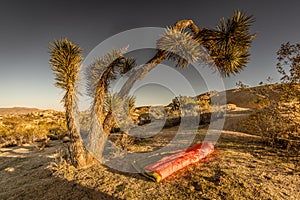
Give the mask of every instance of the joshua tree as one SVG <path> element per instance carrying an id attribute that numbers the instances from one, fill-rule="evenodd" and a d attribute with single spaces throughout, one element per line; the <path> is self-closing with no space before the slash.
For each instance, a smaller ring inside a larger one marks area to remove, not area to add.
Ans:
<path id="1" fill-rule="evenodd" d="M 178 66 L 185 67 L 190 63 L 198 59 L 203 55 L 202 47 L 208 53 L 211 59 L 206 60 L 211 66 L 219 71 L 225 77 L 239 73 L 246 65 L 249 59 L 249 55 L 248 51 L 255 34 L 251 35 L 249 32 L 249 28 L 254 21 L 252 17 L 238 11 L 236 11 L 230 19 L 222 19 L 216 29 L 198 28 L 192 20 L 183 20 L 175 23 L 171 28 L 167 28 L 165 34 L 157 42 L 157 52 L 154 57 L 147 62 L 144 66 L 131 72 L 130 77 L 119 92 L 118 97 L 124 100 L 128 98 L 128 94 L 135 82 L 143 77 L 165 59 L 170 59 L 175 61 Z M 103 107 L 108 89 L 109 81 L 115 78 L 117 73 L 125 73 L 133 68 L 132 64 L 127 64 L 126 58 L 123 56 L 124 50 L 114 51 L 101 58 L 91 65 L 87 74 L 90 76 L 88 87 L 89 93 L 94 100 L 92 117 L 94 125 L 92 124 L 91 128 L 90 141 L 92 138 L 93 144 L 88 147 L 100 157 L 103 149 L 104 144 L 112 126 L 116 123 L 112 111 L 104 112 Z M 95 131 L 96 129 L 102 131 Z"/>
<path id="2" fill-rule="evenodd" d="M 88 144 L 87 148 L 91 151 L 98 160 L 101 160 L 101 157 L 104 145 L 110 132 L 110 131 L 115 123 L 115 120 L 110 120 L 108 123 L 106 116 L 112 116 L 112 104 L 118 102 L 119 105 L 121 100 L 118 95 L 110 95 L 108 92 L 108 87 L 111 80 L 115 79 L 118 74 L 124 74 L 130 70 L 135 66 L 135 61 L 131 58 L 126 58 L 122 55 L 126 50 L 126 48 L 118 50 L 114 50 L 108 53 L 104 56 L 97 59 L 95 61 L 92 65 L 90 65 L 86 72 L 88 79 L 87 90 L 90 97 L 94 99 L 92 107 L 91 118 L 91 124 L 89 133 Z M 122 112 L 120 108 L 124 108 L 120 105 L 118 111 Z M 113 117 L 109 118 L 113 119 Z"/>
<path id="3" fill-rule="evenodd" d="M 158 47 L 156 55 L 146 63 L 145 67 L 141 68 L 135 72 L 122 88 L 120 96 L 126 95 L 134 83 L 154 68 L 165 59 L 170 59 L 176 61 L 177 66 L 186 67 L 189 63 L 198 59 L 201 53 L 197 48 L 200 44 L 204 47 L 212 59 L 213 65 L 224 77 L 239 73 L 247 64 L 250 56 L 248 52 L 252 41 L 257 34 L 250 34 L 249 29 L 254 20 L 252 16 L 248 16 L 240 11 L 236 11 L 230 19 L 221 19 L 220 24 L 214 29 L 198 28 L 192 20 L 182 20 L 175 23 L 173 27 L 166 29 L 165 35 L 157 42 L 157 47 Z"/>
<path id="4" fill-rule="evenodd" d="M 74 166 L 79 168 L 84 167 L 93 163 L 93 159 L 83 146 L 78 128 L 77 129 L 75 120 L 74 116 L 78 113 L 77 98 L 76 94 L 77 92 L 77 83 L 79 79 L 79 70 L 81 66 L 82 58 L 81 53 L 82 49 L 78 46 L 66 39 L 61 39 L 50 44 L 50 65 L 54 73 L 56 82 L 55 86 L 64 90 L 65 94 L 62 100 L 65 108 L 66 114 L 67 127 L 69 131 L 71 142 L 69 148 L 70 157 L 71 161 Z"/>

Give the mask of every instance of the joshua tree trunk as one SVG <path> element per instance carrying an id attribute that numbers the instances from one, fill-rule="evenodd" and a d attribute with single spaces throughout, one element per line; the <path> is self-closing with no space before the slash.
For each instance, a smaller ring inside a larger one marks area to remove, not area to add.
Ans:
<path id="1" fill-rule="evenodd" d="M 92 118 L 89 134 L 88 144 L 87 147 L 90 152 L 93 152 L 94 156 L 95 157 L 100 161 L 102 161 L 102 153 L 108 136 L 110 132 L 110 129 L 108 132 L 105 128 L 109 124 L 111 129 L 113 121 L 111 122 L 106 124 L 104 112 L 104 103 L 105 99 L 108 89 L 108 80 L 112 70 L 113 70 L 114 65 L 118 64 L 123 58 L 124 57 L 119 57 L 119 58 L 109 65 L 108 67 L 103 73 L 101 77 L 97 83 L 93 105 L 93 109 L 91 115 L 91 120 Z M 112 113 L 108 112 L 109 116 Z"/>
<path id="2" fill-rule="evenodd" d="M 76 98 L 74 94 L 75 92 L 73 88 L 72 89 L 72 85 L 66 93 L 65 98 L 66 119 L 71 141 L 69 146 L 70 158 L 72 163 L 75 167 L 80 168 L 86 167 L 93 164 L 94 162 L 94 158 L 88 153 L 84 147 L 81 139 L 80 134 L 76 126 L 74 117 L 74 113 L 77 112 L 77 107 L 76 103 L 74 106 L 74 99 L 72 98 Z"/>

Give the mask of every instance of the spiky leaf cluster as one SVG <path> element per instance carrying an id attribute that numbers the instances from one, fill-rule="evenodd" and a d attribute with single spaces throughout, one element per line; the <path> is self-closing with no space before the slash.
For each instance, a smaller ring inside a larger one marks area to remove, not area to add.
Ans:
<path id="1" fill-rule="evenodd" d="M 124 98 L 116 95 L 110 95 L 109 90 L 109 85 L 111 81 L 115 79 L 118 75 L 127 73 L 129 71 L 135 66 L 135 60 L 131 58 L 127 58 L 122 55 L 125 53 L 126 49 L 122 49 L 118 50 L 113 50 L 102 57 L 96 59 L 94 63 L 87 68 L 86 74 L 89 78 L 87 87 L 88 93 L 94 100 L 92 106 L 92 119 L 99 127 L 110 126 L 115 122 L 107 122 L 106 120 L 111 117 L 111 113 L 114 112 L 119 113 L 120 108 L 123 113 L 127 113 L 121 109 L 123 104 Z M 95 131 L 99 133 L 99 130 Z M 108 135 L 109 133 L 104 132 Z"/>
<path id="2" fill-rule="evenodd" d="M 94 62 L 90 65 L 88 67 L 85 72 L 86 78 L 87 82 L 88 81 L 86 86 L 88 95 L 93 98 L 95 94 L 96 87 L 99 80 L 103 73 L 106 69 L 111 63 L 122 55 L 126 52 L 126 49 L 114 49 L 110 52 L 101 57 L 96 58 Z"/>
<path id="3" fill-rule="evenodd" d="M 199 31 L 196 38 L 198 42 L 202 44 L 207 49 L 217 68 L 221 73 L 222 75 L 227 76 L 231 74 L 236 74 L 240 72 L 246 65 L 249 60 L 249 55 L 248 51 L 250 47 L 252 39 L 256 36 L 249 33 L 249 29 L 254 21 L 252 16 L 247 16 L 246 14 L 236 10 L 231 18 L 226 20 L 222 19 L 216 29 L 206 29 L 204 28 Z"/>
<path id="4" fill-rule="evenodd" d="M 83 59 L 81 55 L 82 51 L 82 49 L 81 48 L 70 41 L 66 39 L 62 39 L 49 44 L 50 46 L 50 59 L 49 63 L 54 73 L 56 82 L 55 85 L 60 88 L 66 90 L 68 90 L 70 86 L 74 88 L 76 83 L 79 79 L 79 75 L 78 71 L 80 70 L 82 59 Z"/>
<path id="5" fill-rule="evenodd" d="M 182 30 L 176 30 L 172 28 L 166 28 L 164 35 L 157 41 L 157 47 L 158 49 L 166 51 L 167 55 L 167 58 L 175 61 L 178 67 L 179 66 L 185 67 L 189 64 L 195 61 L 200 58 L 203 54 L 203 50 L 199 43 L 192 38 L 194 37 L 187 32 Z"/>
<path id="6" fill-rule="evenodd" d="M 130 115 L 130 111 L 135 108 L 135 97 L 133 96 L 129 96 L 124 99 L 117 94 L 119 93 L 113 93 L 115 94 L 108 93 L 106 96 L 104 105 L 104 109 L 106 112 L 111 111 L 112 111 L 115 113 L 119 113 L 123 115 Z"/>
<path id="7" fill-rule="evenodd" d="M 104 105 L 104 109 L 107 114 L 108 112 L 112 113 L 116 123 L 117 123 L 119 127 L 121 127 L 123 131 L 127 130 L 132 124 L 131 115 L 135 107 L 135 97 L 133 96 L 127 96 L 126 98 L 120 97 L 118 93 L 113 93 L 115 94 L 108 93 L 106 96 Z"/>

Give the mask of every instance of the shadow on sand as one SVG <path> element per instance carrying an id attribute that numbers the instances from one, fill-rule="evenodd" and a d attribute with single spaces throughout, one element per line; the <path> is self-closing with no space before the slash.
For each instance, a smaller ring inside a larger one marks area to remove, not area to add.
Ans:
<path id="1" fill-rule="evenodd" d="M 73 199 L 117 199 L 112 196 L 86 187 L 77 183 L 56 177 L 53 175 L 51 170 L 47 168 L 54 159 L 51 155 L 55 154 L 56 150 L 54 146 L 43 151 L 38 151 L 32 146 L 24 146 L 20 147 L 2 148 L 0 152 L 0 199 Z"/>

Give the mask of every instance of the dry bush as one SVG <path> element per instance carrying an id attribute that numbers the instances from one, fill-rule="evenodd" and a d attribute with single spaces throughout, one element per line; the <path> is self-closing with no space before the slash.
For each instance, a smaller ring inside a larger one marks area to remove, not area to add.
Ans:
<path id="1" fill-rule="evenodd" d="M 120 132 L 116 133 L 111 133 L 110 138 L 110 139 L 117 147 L 128 151 L 130 148 L 134 143 L 136 139 L 136 138 L 127 134 L 123 132 Z"/>
<path id="2" fill-rule="evenodd" d="M 257 110 L 253 113 L 248 118 L 244 120 L 235 127 L 238 131 L 245 132 L 251 134 L 256 134 L 262 136 L 266 142 L 270 145 L 275 146 L 280 146 L 284 148 L 299 147 L 300 141 L 300 109 L 298 97 L 300 91 L 297 85 L 286 84 L 282 84 L 273 88 L 273 90 L 280 90 L 281 94 L 279 99 L 275 99 L 271 97 L 266 94 L 262 97 L 264 104 L 263 102 L 262 108 Z M 267 104 L 264 102 L 268 102 Z"/>
<path id="3" fill-rule="evenodd" d="M 42 114 L 35 113 L 18 115 L 5 115 L 1 117 L 0 130 L 0 147 L 9 146 L 14 146 L 21 145 L 26 143 L 30 143 L 44 139 L 48 137 L 53 140 L 54 139 L 60 139 L 65 136 L 67 132 L 64 117 L 65 116 L 58 112 L 54 112 L 46 116 Z"/>

